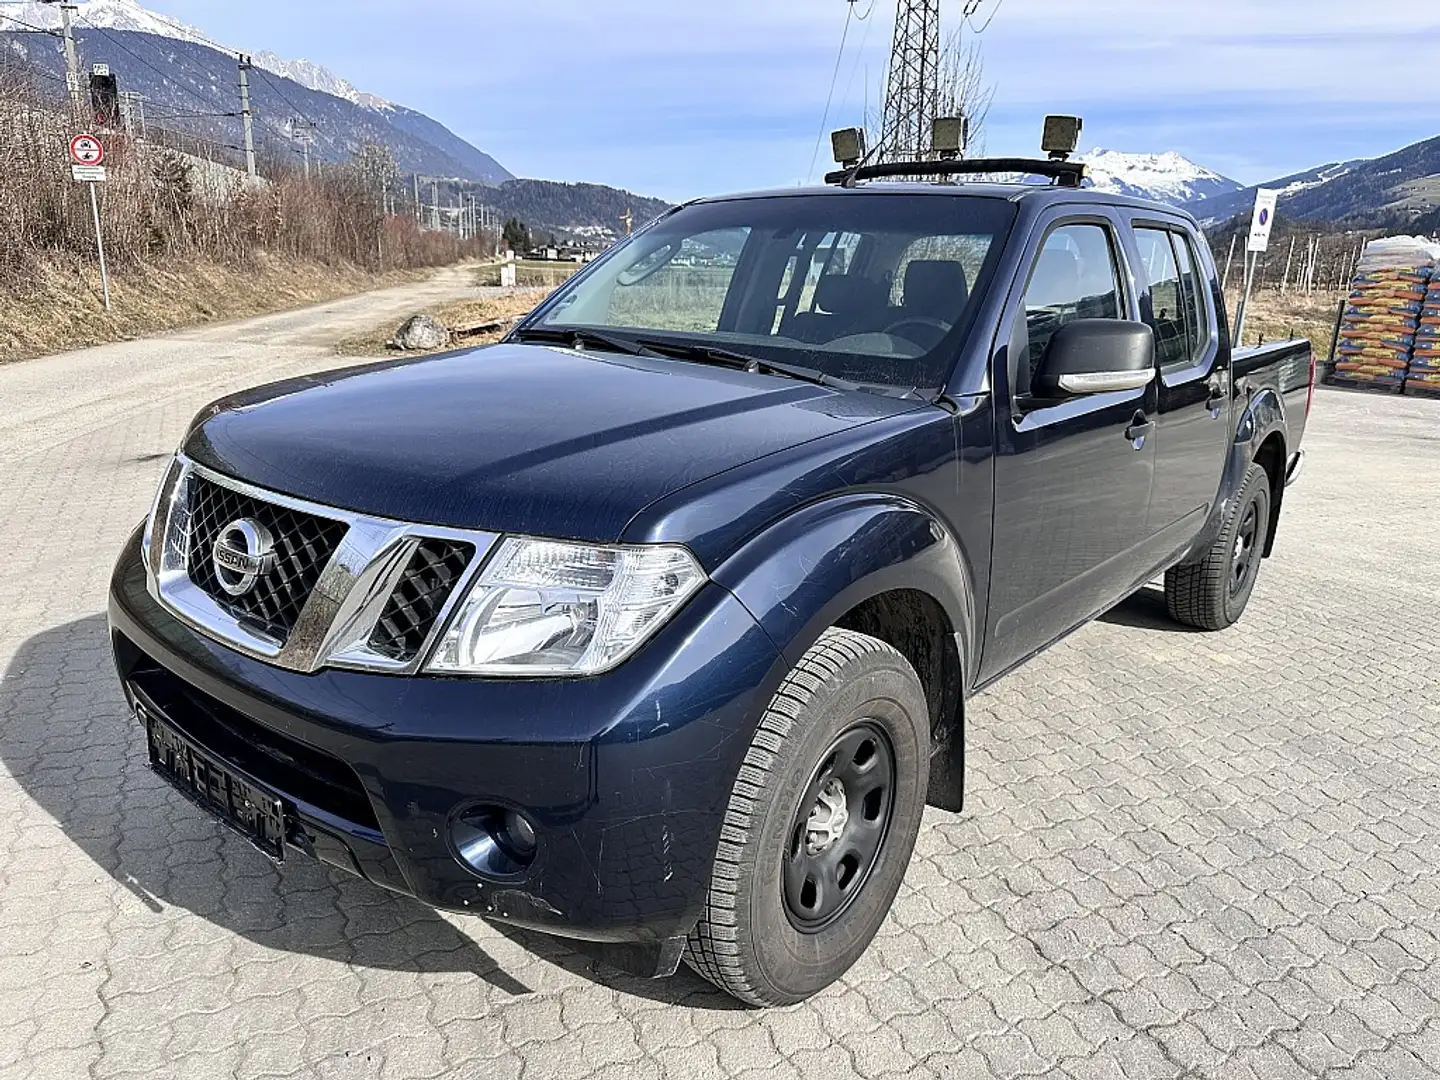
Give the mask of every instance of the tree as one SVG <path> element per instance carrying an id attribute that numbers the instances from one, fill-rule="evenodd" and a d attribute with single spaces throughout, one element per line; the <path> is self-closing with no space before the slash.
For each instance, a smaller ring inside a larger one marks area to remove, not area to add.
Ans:
<path id="1" fill-rule="evenodd" d="M 966 157 L 982 156 L 984 152 L 984 131 L 996 89 L 985 77 L 982 51 L 976 35 L 967 36 L 963 25 L 948 34 L 942 46 L 938 70 L 937 116 L 962 116 L 969 119 L 969 140 L 966 150 Z M 866 116 L 867 144 L 873 149 L 881 138 L 884 120 L 885 77 L 883 74 L 878 101 Z"/>
<path id="2" fill-rule="evenodd" d="M 986 81 L 979 42 L 973 37 L 965 38 L 962 27 L 951 31 L 942 49 L 939 72 L 939 116 L 962 116 L 969 119 L 970 136 L 966 156 L 979 156 L 984 154 L 984 130 L 995 93 L 995 85 Z"/>
<path id="3" fill-rule="evenodd" d="M 516 218 L 512 217 L 505 223 L 503 234 L 506 245 L 510 250 L 523 253 L 532 249 L 532 242 L 529 228 Z"/>

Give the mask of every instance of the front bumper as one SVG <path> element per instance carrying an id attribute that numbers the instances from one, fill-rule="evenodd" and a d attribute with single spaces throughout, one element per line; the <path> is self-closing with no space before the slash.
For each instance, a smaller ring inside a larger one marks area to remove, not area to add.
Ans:
<path id="1" fill-rule="evenodd" d="M 606 943 L 664 943 L 678 961 L 677 941 L 699 920 L 730 789 L 784 663 L 768 637 L 730 592 L 710 584 L 636 656 L 614 672 L 597 678 L 537 681 L 403 677 L 330 670 L 309 674 L 287 671 L 241 654 L 194 632 L 161 608 L 148 591 L 136 534 L 123 552 L 111 584 L 109 617 L 117 667 L 130 695 L 143 695 L 178 722 L 195 741 L 277 792 L 294 814 L 298 845 L 329 863 L 431 904 L 586 941 Z M 540 850 L 527 872 L 502 880 L 485 880 L 462 864 L 452 850 L 448 827 L 456 810 L 478 802 L 522 810 L 537 826 Z"/>

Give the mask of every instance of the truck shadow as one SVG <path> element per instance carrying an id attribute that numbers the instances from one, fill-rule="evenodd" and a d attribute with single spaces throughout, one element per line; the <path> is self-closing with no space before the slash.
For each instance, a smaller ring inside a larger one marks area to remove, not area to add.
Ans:
<path id="1" fill-rule="evenodd" d="M 1147 586 L 1120 603 L 1100 617 L 1098 621 L 1109 624 L 1147 630 L 1184 634 L 1195 634 L 1204 632 L 1179 623 L 1170 617 L 1163 590 Z"/>
<path id="2" fill-rule="evenodd" d="M 279 867 L 199 810 L 150 771 L 144 741 L 122 697 L 111 663 L 106 618 L 98 614 L 36 635 L 23 644 L 0 681 L 0 760 L 18 785 L 57 823 L 68 839 L 152 912 L 178 907 L 264 947 L 378 970 L 473 974 L 504 997 L 531 993 L 533 989 L 489 955 L 475 940 L 431 908 L 296 854 Z M 552 938 L 507 927 L 497 928 L 510 942 L 576 976 L 634 996 L 704 1008 L 735 1008 L 736 1003 L 684 967 L 672 980 L 649 981 L 614 972 Z M 523 975 L 538 974 L 531 962 L 511 966 Z"/>

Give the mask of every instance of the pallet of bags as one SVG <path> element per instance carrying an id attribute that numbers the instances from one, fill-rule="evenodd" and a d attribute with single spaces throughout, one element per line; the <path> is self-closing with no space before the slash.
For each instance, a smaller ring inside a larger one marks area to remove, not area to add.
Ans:
<path id="1" fill-rule="evenodd" d="M 1343 316 L 1334 364 L 1327 382 L 1334 384 L 1401 393 L 1410 367 L 1432 274 L 1440 249 L 1416 238 L 1398 237 L 1369 243 L 1359 264 Z"/>
<path id="2" fill-rule="evenodd" d="M 1429 396 L 1440 396 L 1440 275 L 1432 277 L 1421 311 L 1406 384 L 1407 392 Z"/>

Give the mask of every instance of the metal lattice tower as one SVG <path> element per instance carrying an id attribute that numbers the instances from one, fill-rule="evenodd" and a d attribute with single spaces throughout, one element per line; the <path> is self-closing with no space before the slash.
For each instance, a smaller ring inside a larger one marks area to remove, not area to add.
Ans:
<path id="1" fill-rule="evenodd" d="M 932 123 L 939 109 L 940 23 L 940 0 L 899 0 L 882 128 L 884 159 L 892 161 L 919 160 L 926 156 L 930 148 Z"/>

